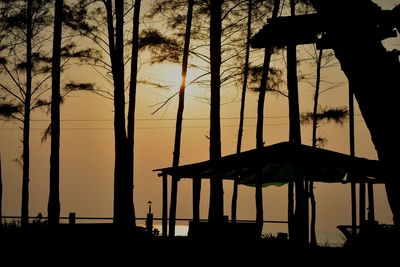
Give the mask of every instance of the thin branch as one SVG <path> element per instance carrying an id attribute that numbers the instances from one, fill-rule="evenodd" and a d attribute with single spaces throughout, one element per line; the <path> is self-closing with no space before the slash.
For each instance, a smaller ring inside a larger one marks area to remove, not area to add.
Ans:
<path id="1" fill-rule="evenodd" d="M 221 20 L 222 20 L 222 21 L 226 19 L 226 18 L 229 14 L 231 12 L 238 6 L 244 3 L 247 3 L 247 1 L 242 1 L 240 2 L 239 2 L 230 8 L 224 15 Z"/>
<path id="2" fill-rule="evenodd" d="M 103 65 L 103 68 L 107 69 L 109 71 L 111 69 L 111 65 L 104 61 L 104 60 L 91 56 L 88 56 L 84 55 L 80 57 L 82 58 L 86 58 L 92 60 L 96 61 L 94 62 L 99 62 L 105 65 L 105 68 Z M 95 63 L 94 64 L 88 63 L 88 64 L 100 67 L 102 66 Z M 107 66 L 108 68 L 108 69 L 106 68 Z"/>
<path id="3" fill-rule="evenodd" d="M 195 83 L 202 78 L 208 75 L 210 75 L 210 72 L 206 72 L 208 73 L 205 73 L 201 75 L 200 75 L 191 81 L 188 85 L 188 86 Z"/>
<path id="4" fill-rule="evenodd" d="M 107 98 L 110 99 L 114 99 L 114 98 L 113 94 L 108 91 L 99 89 L 96 89 L 92 91 L 97 94 Z"/>
<path id="5" fill-rule="evenodd" d="M 89 64 L 90 67 L 102 78 L 111 86 L 113 86 L 113 81 L 111 75 L 106 75 L 110 73 L 110 70 L 105 69 L 107 70 L 107 74 L 102 73 L 96 68 L 98 67 Z"/>
<path id="6" fill-rule="evenodd" d="M 179 91 L 178 91 L 175 93 L 166 100 L 150 106 L 150 107 L 154 107 L 160 105 L 155 111 L 150 114 L 153 115 L 156 113 L 166 105 L 167 105 L 168 102 L 172 100 L 175 96 L 179 94 Z"/>
<path id="7" fill-rule="evenodd" d="M 8 93 L 17 99 L 21 102 L 23 103 L 24 102 L 22 98 L 21 98 L 10 90 L 4 85 L 0 83 L 0 87 L 1 87 Z"/>
<path id="8" fill-rule="evenodd" d="M 23 119 L 12 114 L 9 116 L 13 118 L 13 119 L 18 121 L 22 123 L 24 122 L 24 119 Z M 18 114 L 20 114 L 22 116 L 24 115 L 19 111 Z"/>
<path id="9" fill-rule="evenodd" d="M 49 91 L 51 88 L 52 87 L 49 87 L 44 89 L 33 99 L 32 103 L 35 103 L 40 97 L 41 96 L 45 93 Z"/>
<path id="10" fill-rule="evenodd" d="M 200 59 L 209 64 L 210 62 L 210 58 L 208 56 L 192 51 L 190 51 L 190 53 L 196 56 Z"/>
<path id="11" fill-rule="evenodd" d="M 51 78 L 51 74 L 49 75 L 42 80 L 42 81 L 38 83 L 36 87 L 32 90 L 32 95 L 33 95 L 35 94 L 38 89 L 39 91 L 39 89 L 43 84 L 44 83 L 49 79 Z"/>
<path id="12" fill-rule="evenodd" d="M 107 54 L 108 56 L 109 54 L 109 49 L 107 49 L 108 45 L 108 43 L 102 38 L 98 36 L 93 33 L 90 32 L 89 34 L 90 34 L 93 36 L 91 37 L 87 35 L 85 35 L 87 39 L 88 38 L 89 39 L 99 46 L 101 50 Z M 99 40 L 107 46 L 105 47 L 103 46 L 98 40 Z"/>

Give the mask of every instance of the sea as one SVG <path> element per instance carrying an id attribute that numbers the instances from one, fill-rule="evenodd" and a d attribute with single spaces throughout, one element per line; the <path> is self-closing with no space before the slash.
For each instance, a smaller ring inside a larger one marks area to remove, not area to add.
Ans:
<path id="1" fill-rule="evenodd" d="M 331 247 L 341 247 L 345 244 L 346 239 L 342 233 L 338 230 L 336 231 L 338 232 L 317 232 L 317 241 L 318 245 L 322 246 Z M 175 228 L 175 232 L 176 236 L 187 236 L 188 234 L 188 225 L 182 224 L 177 224 Z M 288 232 L 281 229 L 269 229 L 272 231 L 267 231 L 262 234 L 265 236 L 277 236 L 279 232 L 280 233 Z M 162 233 L 161 229 L 162 229 L 161 225 L 154 225 L 154 228 L 158 229 L 160 233 L 161 235 Z"/>

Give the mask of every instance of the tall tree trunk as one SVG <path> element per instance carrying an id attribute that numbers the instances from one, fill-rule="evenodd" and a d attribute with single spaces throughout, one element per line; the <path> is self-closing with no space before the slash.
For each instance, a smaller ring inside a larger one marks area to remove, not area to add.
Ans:
<path id="1" fill-rule="evenodd" d="M 251 34 L 252 10 L 252 0 L 248 0 L 248 16 L 247 25 L 246 48 L 245 60 L 244 71 L 244 75 L 242 89 L 241 102 L 238 135 L 237 147 L 236 151 L 238 155 L 241 151 L 242 139 L 243 133 L 244 117 L 245 105 L 247 85 L 249 69 L 250 44 Z M 231 210 L 231 219 L 232 223 L 236 223 L 237 209 L 238 183 L 238 177 L 235 177 L 232 197 Z"/>
<path id="2" fill-rule="evenodd" d="M 353 91 L 350 81 L 349 83 L 349 144 L 350 156 L 353 157 L 355 156 L 355 139 L 354 118 L 354 98 Z M 351 217 L 352 223 L 352 236 L 355 237 L 357 232 L 357 212 L 356 191 L 356 183 L 352 182 L 351 185 L 351 213 L 352 219 Z"/>
<path id="3" fill-rule="evenodd" d="M 127 140 L 128 144 L 128 165 L 129 177 L 128 181 L 130 190 L 129 199 L 127 205 L 132 202 L 132 206 L 128 207 L 132 210 L 127 212 L 132 214 L 133 225 L 136 226 L 136 219 L 135 212 L 133 195 L 134 191 L 134 171 L 135 167 L 134 160 L 134 154 L 135 120 L 136 101 L 137 81 L 138 50 L 139 32 L 139 20 L 140 16 L 141 0 L 135 0 L 134 11 L 133 30 L 132 39 L 132 49 L 131 70 L 129 102 L 128 119 L 128 136 Z"/>
<path id="4" fill-rule="evenodd" d="M 60 69 L 61 47 L 62 27 L 63 5 L 63 0 L 55 0 L 55 18 L 54 22 L 53 45 L 52 68 L 52 93 L 51 116 L 51 145 L 50 168 L 50 185 L 48 207 L 48 223 L 51 225 L 59 225 L 60 211 L 59 186 L 59 166 L 60 128 L 60 75 L 61 71 Z"/>
<path id="5" fill-rule="evenodd" d="M 114 201 L 113 222 L 118 225 L 122 226 L 126 226 L 133 223 L 132 204 L 129 197 L 132 192 L 132 187 L 129 187 L 130 172 L 127 164 L 129 156 L 128 152 L 126 131 L 125 124 L 125 95 L 124 91 L 125 87 L 124 78 L 124 62 L 123 58 L 124 52 L 123 32 L 124 16 L 124 5 L 123 1 L 115 0 L 115 30 L 113 24 L 113 6 L 111 0 L 106 0 L 106 5 L 109 45 L 112 67 L 112 71 L 114 87 L 114 129 L 115 151 L 114 178 Z"/>
<path id="6" fill-rule="evenodd" d="M 29 184 L 30 154 L 30 122 L 31 108 L 32 86 L 32 4 L 33 4 L 32 0 L 27 0 L 27 17 L 26 24 L 27 28 L 26 41 L 26 87 L 24 103 L 23 140 L 23 166 L 22 189 L 21 216 L 21 226 L 23 227 L 28 224 L 29 208 Z"/>
<path id="7" fill-rule="evenodd" d="M 118 151 L 116 157 L 119 158 L 118 170 L 115 179 L 115 194 L 119 194 L 119 203 L 118 207 L 114 206 L 116 212 L 114 219 L 119 225 L 127 225 L 129 220 L 128 218 L 129 214 L 126 213 L 127 209 L 127 190 L 132 190 L 132 188 L 126 188 L 127 184 L 126 182 L 129 175 L 127 172 L 127 164 L 128 158 L 126 138 L 125 119 L 125 87 L 124 62 L 123 58 L 124 52 L 124 40 L 123 36 L 124 14 L 124 5 L 123 1 L 114 0 L 115 12 L 115 57 L 113 69 L 114 87 L 114 107 L 115 111 L 114 124 L 116 135 L 118 139 L 118 144 L 116 144 Z"/>
<path id="8" fill-rule="evenodd" d="M 301 140 L 299 108 L 298 90 L 297 71 L 296 43 L 289 43 L 287 46 L 287 78 L 289 97 L 289 109 L 290 131 L 290 142 L 301 144 Z M 308 241 L 308 232 L 307 199 L 306 192 L 307 188 L 300 173 L 297 173 L 295 179 L 295 195 L 296 199 L 295 220 L 295 240 L 298 244 L 305 245 Z M 295 16 L 295 0 L 290 1 L 291 16 Z"/>
<path id="9" fill-rule="evenodd" d="M 256 145 L 257 149 L 262 149 L 264 145 L 263 136 L 263 131 L 264 109 L 265 98 L 267 87 L 266 89 L 268 78 L 270 61 L 272 50 L 271 48 L 266 48 L 264 53 L 264 57 L 262 77 L 259 92 L 259 96 L 257 110 L 257 115 L 256 138 Z M 261 183 L 263 174 L 262 173 L 262 169 L 258 169 L 257 172 L 255 199 L 256 203 L 256 221 L 258 233 L 261 236 L 263 225 L 263 204 L 262 185 Z"/>
<path id="10" fill-rule="evenodd" d="M 266 47 L 264 56 L 262 77 L 260 82 L 259 95 L 257 110 L 257 115 L 256 138 L 256 145 L 257 149 L 262 149 L 264 146 L 263 134 L 264 122 L 264 109 L 265 97 L 267 89 L 267 85 L 269 73 L 270 65 L 270 61 L 273 50 L 271 47 Z M 263 226 L 263 207 L 262 180 L 262 171 L 261 169 L 257 171 L 256 192 L 255 196 L 256 204 L 256 222 L 259 234 L 261 235 Z M 278 14 L 280 4 L 280 0 L 275 0 L 273 10 L 272 19 L 276 19 Z"/>
<path id="11" fill-rule="evenodd" d="M 2 201 L 3 191 L 2 174 L 1 156 L 1 155 L 0 153 L 0 228 L 2 225 Z"/>
<path id="12" fill-rule="evenodd" d="M 337 14 L 341 14 L 340 24 L 331 23 L 327 30 L 332 46 L 344 72 L 349 80 L 354 86 L 354 93 L 378 154 L 379 159 L 383 166 L 387 180 L 385 185 L 388 199 L 393 215 L 393 220 L 396 225 L 400 226 L 400 176 L 398 170 L 398 160 L 396 156 L 400 148 L 400 142 L 398 138 L 398 133 L 388 121 L 396 121 L 398 116 L 398 101 L 400 94 L 397 88 L 400 83 L 399 77 L 400 65 L 397 57 L 391 56 L 382 44 L 379 31 L 380 27 L 376 27 L 375 18 L 379 17 L 380 8 L 371 1 L 355 1 L 335 0 L 321 1 L 313 0 L 312 4 L 319 14 L 327 21 L 336 21 Z M 358 19 L 354 21 L 354 14 L 358 13 Z"/>
<path id="13" fill-rule="evenodd" d="M 173 160 L 173 166 L 174 168 L 179 166 L 180 151 L 181 143 L 182 122 L 183 118 L 185 95 L 186 84 L 186 80 L 188 64 L 188 60 L 190 43 L 191 33 L 191 29 L 193 10 L 194 0 L 188 0 L 188 6 L 186 24 L 184 46 L 182 63 L 181 76 L 181 82 L 179 94 L 179 100 L 177 112 L 175 135 L 174 145 Z M 171 203 L 169 221 L 169 235 L 174 237 L 175 233 L 175 227 L 176 211 L 177 199 L 178 177 L 172 176 Z M 200 186 L 195 181 L 193 178 L 193 192 L 197 192 L 196 187 Z M 197 201 L 194 201 L 193 206 L 197 205 Z M 196 209 L 193 207 L 193 211 Z M 193 217 L 196 217 L 195 213 Z"/>
<path id="14" fill-rule="evenodd" d="M 318 104 L 320 91 L 321 69 L 321 64 L 323 52 L 323 49 L 321 49 L 318 56 L 317 63 L 316 85 L 314 99 L 313 114 L 312 137 L 312 147 L 317 147 L 317 138 L 318 116 L 317 117 L 318 110 Z M 309 194 L 311 206 L 310 232 L 310 245 L 315 246 L 317 245 L 316 234 L 316 202 L 315 198 L 314 191 L 313 181 L 310 181 L 309 186 Z"/>
<path id="15" fill-rule="evenodd" d="M 210 160 L 217 160 L 221 158 L 221 143 L 220 120 L 220 92 L 221 82 L 220 78 L 221 58 L 221 45 L 222 23 L 222 18 L 221 16 L 223 0 L 212 0 L 210 4 L 210 57 L 211 79 L 211 98 L 210 121 Z M 211 177 L 210 182 L 210 194 L 209 217 L 209 222 L 222 222 L 224 213 L 223 188 L 223 180 L 219 177 Z"/>

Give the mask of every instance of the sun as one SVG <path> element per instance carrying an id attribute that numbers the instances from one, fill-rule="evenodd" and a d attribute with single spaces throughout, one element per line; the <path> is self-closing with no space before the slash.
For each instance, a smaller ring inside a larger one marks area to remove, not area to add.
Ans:
<path id="1" fill-rule="evenodd" d="M 169 88 L 175 91 L 179 91 L 182 81 L 182 66 L 178 64 L 164 64 L 158 68 L 156 75 L 156 79 L 160 81 L 160 83 L 165 84 Z M 185 81 L 186 85 L 186 93 L 193 93 L 197 86 L 191 82 L 199 77 L 199 70 L 194 69 L 192 68 L 188 68 Z"/>

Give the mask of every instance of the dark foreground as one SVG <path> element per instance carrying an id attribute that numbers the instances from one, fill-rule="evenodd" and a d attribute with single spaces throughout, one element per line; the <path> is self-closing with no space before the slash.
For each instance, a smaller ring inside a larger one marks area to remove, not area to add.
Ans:
<path id="1" fill-rule="evenodd" d="M 98 264 L 116 266 L 227 266 L 285 266 L 290 263 L 299 266 L 347 266 L 354 263 L 356 267 L 361 264 L 385 266 L 397 266 L 400 258 L 400 247 L 393 235 L 377 238 L 373 242 L 369 240 L 358 240 L 352 244 L 342 247 L 312 247 L 301 248 L 286 240 L 268 239 L 255 239 L 228 237 L 223 238 L 211 237 L 193 239 L 186 237 L 167 238 L 157 237 L 149 237 L 135 230 L 123 230 L 110 226 L 91 226 L 62 227 L 54 230 L 47 227 L 32 227 L 25 229 L 0 229 L 0 263 L 10 262 L 18 265 L 23 263 L 35 266 L 79 266 L 83 265 L 93 266 Z"/>

